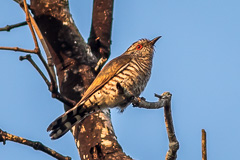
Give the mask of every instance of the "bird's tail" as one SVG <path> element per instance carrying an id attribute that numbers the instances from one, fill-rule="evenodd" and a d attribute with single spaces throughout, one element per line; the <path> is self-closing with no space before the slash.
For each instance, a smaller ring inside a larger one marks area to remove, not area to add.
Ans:
<path id="1" fill-rule="evenodd" d="M 59 117 L 48 126 L 47 131 L 51 131 L 50 135 L 51 139 L 57 139 L 61 137 L 68 131 L 77 123 L 81 121 L 89 115 L 98 110 L 98 109 L 96 106 L 95 108 L 93 107 L 88 108 L 83 105 L 79 106 L 76 105 L 75 107 L 69 110 Z"/>

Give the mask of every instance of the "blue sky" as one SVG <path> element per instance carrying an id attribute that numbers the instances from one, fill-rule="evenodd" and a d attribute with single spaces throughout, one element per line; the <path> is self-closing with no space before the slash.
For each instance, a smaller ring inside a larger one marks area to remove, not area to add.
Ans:
<path id="1" fill-rule="evenodd" d="M 180 144 L 180 148 L 178 152 L 178 159 L 190 160 L 195 159 L 201 159 L 201 129 L 206 129 L 207 134 L 208 160 L 219 160 L 234 159 L 239 149 L 239 138 L 240 132 L 239 123 L 240 103 L 239 99 L 240 95 L 240 61 L 240 33 L 239 8 L 240 2 L 236 0 L 197 0 L 193 1 L 187 0 L 154 0 L 150 1 L 136 0 L 129 1 L 115 1 L 114 6 L 111 54 L 111 59 L 121 54 L 134 42 L 142 38 L 152 39 L 161 34 L 162 38 L 155 44 L 156 50 L 154 57 L 152 76 L 145 90 L 142 94 L 148 101 L 156 101 L 154 93 L 160 94 L 165 91 L 169 91 L 173 94 L 172 101 L 172 111 L 176 134 Z M 56 100 L 52 98 L 44 82 L 27 61 L 20 62 L 18 57 L 24 53 L 5 51 L 0 51 L 1 67 L 0 89 L 1 105 L 0 128 L 14 134 L 33 140 L 37 140 L 63 154 L 70 156 L 74 159 L 79 159 L 78 153 L 74 145 L 74 141 L 70 133 L 67 134 L 59 140 L 51 141 L 46 130 L 48 124 L 63 112 L 62 104 Z M 163 109 L 155 110 L 139 109 L 131 106 L 122 114 L 112 108 L 112 121 L 118 140 L 127 154 L 138 160 L 156 160 L 163 159 L 168 149 L 168 141 L 164 122 Z M 74 19 L 83 37 L 86 41 L 90 33 L 92 5 L 92 1 L 70 1 L 70 9 Z M 0 151 L 1 159 L 7 160 L 22 159 L 53 159 L 48 155 L 19 144 L 8 142 L 5 146 L 0 144 Z M 23 27 L 9 32 L 0 32 L 0 46 L 17 46 L 30 49 L 34 47 L 28 28 Z M 0 2 L 0 27 L 24 21 L 25 17 L 21 9 L 12 0 Z M 39 63 L 37 57 L 32 57 Z"/>

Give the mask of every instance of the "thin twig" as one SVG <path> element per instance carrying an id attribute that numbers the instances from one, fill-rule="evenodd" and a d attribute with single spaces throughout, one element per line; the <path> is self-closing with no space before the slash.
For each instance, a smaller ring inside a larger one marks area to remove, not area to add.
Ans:
<path id="1" fill-rule="evenodd" d="M 31 24 L 31 22 L 29 16 L 28 6 L 27 5 L 26 0 L 23 1 L 24 5 L 24 9 L 26 16 L 26 21 L 28 25 L 34 41 L 35 47 L 35 51 L 36 49 L 39 53 L 40 51 L 37 40 L 35 33 Z"/>
<path id="2" fill-rule="evenodd" d="M 44 80 L 48 87 L 49 89 L 51 86 L 51 84 L 44 74 L 41 70 L 33 60 L 31 57 L 31 55 L 27 54 L 29 55 L 24 56 L 20 56 L 20 58 L 19 58 L 21 61 L 26 59 L 27 60 L 28 60 L 37 71 Z M 54 93 L 56 94 L 55 98 L 67 105 L 71 107 L 73 107 L 76 103 L 76 102 L 69 99 L 63 96 L 57 91 Z"/>
<path id="3" fill-rule="evenodd" d="M 29 12 L 28 7 L 26 3 L 26 0 L 24 0 L 24 8 L 23 8 L 26 14 L 26 20 L 28 17 L 30 21 L 29 22 L 30 26 L 29 27 L 31 26 L 30 30 L 34 28 L 39 39 L 43 47 L 47 57 L 48 64 L 47 64 L 42 55 L 40 51 L 38 55 L 40 59 L 45 67 L 48 73 L 51 80 L 52 85 L 52 89 L 53 95 L 58 89 L 58 87 L 56 81 L 56 75 L 54 70 L 54 66 L 52 61 L 52 57 L 50 53 L 49 49 L 46 43 L 38 26 L 36 23 L 36 22 L 32 16 Z M 32 32 L 34 34 L 33 37 L 35 44 L 37 43 L 36 35 Z M 22 6 L 21 3 L 20 6 Z M 36 45 L 35 46 L 36 48 Z M 54 95 L 53 96 L 54 98 Z"/>
<path id="4" fill-rule="evenodd" d="M 23 10 L 25 11 L 26 15 L 26 20 L 31 31 L 35 46 L 35 50 L 39 51 L 37 53 L 37 54 L 39 58 L 43 64 L 45 68 L 46 69 L 51 81 L 51 85 L 49 89 L 52 93 L 52 97 L 55 98 L 59 98 L 58 87 L 56 81 L 56 75 L 53 67 L 52 58 L 50 52 L 42 35 L 35 21 L 29 12 L 27 2 L 26 4 L 26 0 L 23 0 L 23 5 L 22 2 L 18 2 Z M 48 65 L 42 55 L 38 45 L 37 39 L 35 33 L 33 29 L 33 26 L 41 42 L 46 53 L 49 64 Z"/>
<path id="5" fill-rule="evenodd" d="M 26 0 L 21 1 L 17 0 L 15 0 L 21 7 L 25 12 L 26 14 L 26 22 L 28 25 L 30 29 L 33 39 L 35 46 L 34 50 L 30 50 L 17 47 L 0 47 L 0 50 L 8 50 L 19 51 L 29 53 L 33 53 L 37 54 L 39 58 L 43 64 L 50 78 L 51 82 L 49 82 L 45 75 L 43 73 L 40 69 L 32 59 L 30 55 L 22 56 L 21 55 L 20 60 L 22 60 L 27 59 L 33 66 L 38 72 L 41 76 L 43 78 L 52 94 L 52 97 L 57 99 L 64 103 L 65 104 L 71 107 L 75 105 L 76 103 L 75 101 L 71 100 L 66 97 L 61 95 L 58 91 L 58 87 L 56 81 L 56 75 L 53 67 L 52 58 L 50 52 L 42 35 L 35 21 L 29 12 L 28 8 L 29 8 L 26 2 Z M 49 64 L 47 64 L 41 53 L 34 30 L 33 31 L 33 26 L 44 48 L 47 55 L 48 60 Z"/>
<path id="6" fill-rule="evenodd" d="M 50 74 L 50 76 L 49 74 L 51 80 L 52 78 L 54 83 L 55 81 L 55 86 L 56 90 L 58 88 L 56 82 L 56 74 L 55 74 L 53 62 L 51 54 L 45 40 L 44 39 L 40 30 L 33 17 L 30 14 L 31 23 L 34 29 L 35 30 L 38 37 L 41 43 L 46 54 L 47 59 L 48 63 L 49 64 L 45 64 L 48 65 Z"/>
<path id="7" fill-rule="evenodd" d="M 36 37 L 31 24 L 29 16 L 28 8 L 26 2 L 26 0 L 23 1 L 24 5 L 24 9 L 26 14 L 26 21 L 29 27 L 34 41 L 35 47 L 35 49 L 33 50 L 28 50 L 17 47 L 0 47 L 0 49 L 9 50 L 19 51 L 31 53 L 37 53 L 35 54 L 39 55 L 40 51 Z"/>
<path id="8" fill-rule="evenodd" d="M 12 141 L 15 142 L 29 146 L 36 150 L 38 150 L 42 151 L 55 158 L 59 160 L 71 160 L 71 158 L 67 156 L 64 156 L 57 152 L 47 147 L 40 142 L 28 140 L 29 139 L 25 139 L 21 137 L 13 135 L 4 131 L 3 132 L 0 128 L 0 142 L 3 142 L 4 146 L 6 144 L 6 140 Z"/>
<path id="9" fill-rule="evenodd" d="M 203 128 L 202 131 L 202 160 L 207 160 L 207 155 L 206 142 L 207 144 L 206 137 L 206 132 Z"/>
<path id="10" fill-rule="evenodd" d="M 24 8 L 22 7 L 24 10 L 26 14 L 26 20 L 31 31 L 33 38 L 36 50 L 39 50 L 38 55 L 39 58 L 43 64 L 46 69 L 51 80 L 51 85 L 50 90 L 52 93 L 52 97 L 56 98 L 57 95 L 56 95 L 58 88 L 55 74 L 53 66 L 52 59 L 50 52 L 42 35 L 35 21 L 29 12 L 28 7 L 26 1 L 27 0 L 23 0 L 24 6 Z M 33 29 L 33 26 L 42 44 L 44 49 L 47 56 L 47 59 L 49 63 L 47 64 L 42 55 L 39 49 L 37 39 L 35 33 Z M 22 6 L 21 3 L 20 6 Z"/>
<path id="11" fill-rule="evenodd" d="M 17 47 L 0 47 L 0 50 L 7 50 L 18 51 L 28 53 L 33 53 L 37 54 L 36 50 L 30 50 Z"/>
<path id="12" fill-rule="evenodd" d="M 0 31 L 8 31 L 8 32 L 12 29 L 23 26 L 27 25 L 27 24 L 26 20 L 25 22 L 21 22 L 16 24 L 10 25 L 6 25 L 5 27 L 1 28 L 0 27 Z"/>
<path id="13" fill-rule="evenodd" d="M 46 83 L 49 88 L 51 85 L 51 84 L 44 74 L 41 70 L 33 60 L 31 57 L 31 55 L 27 54 L 29 55 L 23 56 L 21 56 L 19 57 L 20 61 L 25 60 L 25 59 L 28 60 L 37 71 L 39 73 Z"/>
<path id="14" fill-rule="evenodd" d="M 55 98 L 62 102 L 66 105 L 70 107 L 74 107 L 75 106 L 77 102 L 66 97 L 61 94 L 57 91 L 55 93 L 55 97 L 53 98 Z"/>
<path id="15" fill-rule="evenodd" d="M 34 41 L 35 47 L 36 52 L 39 58 L 43 64 L 51 80 L 51 84 L 50 91 L 52 92 L 54 99 L 55 97 L 55 93 L 58 89 L 58 87 L 56 83 L 56 77 L 55 75 L 53 66 L 51 58 L 50 52 L 37 25 L 35 21 L 29 12 L 27 2 L 26 4 L 26 0 L 15 0 L 13 1 L 17 2 L 24 11 L 26 15 L 26 21 L 28 25 L 32 35 Z M 39 48 L 39 47 L 35 33 L 33 29 L 33 26 L 40 40 L 47 55 L 47 60 L 52 63 L 49 63 L 49 65 L 48 65 L 43 57 Z"/>

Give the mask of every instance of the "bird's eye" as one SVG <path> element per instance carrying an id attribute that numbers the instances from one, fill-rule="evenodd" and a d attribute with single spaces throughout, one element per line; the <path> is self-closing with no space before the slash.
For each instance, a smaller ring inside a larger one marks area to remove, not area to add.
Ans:
<path id="1" fill-rule="evenodd" d="M 139 43 L 136 47 L 137 50 L 141 50 L 143 46 L 140 44 Z"/>

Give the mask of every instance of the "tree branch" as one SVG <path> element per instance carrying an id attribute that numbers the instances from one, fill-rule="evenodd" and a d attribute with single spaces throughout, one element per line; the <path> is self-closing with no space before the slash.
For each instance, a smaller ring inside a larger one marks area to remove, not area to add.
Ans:
<path id="1" fill-rule="evenodd" d="M 94 70 L 99 71 L 104 64 L 106 62 L 110 55 L 111 35 L 112 24 L 113 6 L 113 0 L 94 0 L 93 7 L 92 18 L 92 22 L 90 34 L 88 41 L 88 45 L 89 44 L 94 55 L 100 59 L 98 64 L 96 66 Z"/>
<path id="2" fill-rule="evenodd" d="M 28 60 L 37 71 L 43 79 L 49 88 L 51 85 L 51 84 L 44 74 L 33 60 L 34 59 L 32 59 L 30 54 L 29 54 L 25 56 L 20 56 L 19 59 L 21 61 L 26 59 L 27 60 Z"/>
<path id="3" fill-rule="evenodd" d="M 44 74 L 41 70 L 33 60 L 31 57 L 31 55 L 27 54 L 29 55 L 24 56 L 20 56 L 20 61 L 25 60 L 25 59 L 28 60 L 37 71 L 43 79 L 47 85 L 49 89 L 51 86 L 51 84 Z M 76 103 L 76 102 L 71 100 L 66 97 L 62 96 L 58 91 L 55 91 L 55 95 L 57 95 L 54 97 L 60 101 L 65 104 L 73 107 Z"/>
<path id="4" fill-rule="evenodd" d="M 207 149 L 206 142 L 207 144 L 206 137 L 206 132 L 203 128 L 202 131 L 202 160 L 207 160 L 207 150 L 206 147 Z"/>
<path id="5" fill-rule="evenodd" d="M 35 33 L 32 26 L 31 21 L 29 16 L 30 14 L 28 10 L 28 6 L 27 5 L 26 0 L 23 0 L 24 7 L 23 5 L 22 9 L 23 8 L 26 15 L 26 21 L 29 27 L 30 31 L 32 35 L 32 37 L 34 41 L 35 46 L 35 50 L 39 53 L 40 51 L 37 40 Z M 20 6 L 22 6 L 21 4 Z"/>
<path id="6" fill-rule="evenodd" d="M 59 160 L 71 160 L 71 158 L 67 156 L 64 156 L 57 152 L 47 147 L 40 142 L 28 140 L 29 139 L 25 139 L 21 137 L 13 135 L 4 131 L 3 132 L 0 128 L 0 142 L 3 142 L 4 146 L 6 144 L 6 140 L 7 140 L 22 144 L 29 146 L 36 150 L 39 150 Z"/>
<path id="7" fill-rule="evenodd" d="M 27 24 L 26 20 L 25 22 L 21 22 L 16 24 L 10 25 L 6 25 L 5 27 L 1 28 L 0 27 L 0 31 L 8 31 L 8 32 L 12 29 L 23 26 L 27 25 Z"/>
<path id="8" fill-rule="evenodd" d="M 37 54 L 37 51 L 35 50 L 30 50 L 17 47 L 0 47 L 0 50 L 7 50 L 18 51 L 28 53 L 32 53 Z"/>
<path id="9" fill-rule="evenodd" d="M 170 102 L 165 105 L 167 106 L 164 106 L 164 115 L 166 128 L 168 136 L 169 142 L 169 149 L 166 155 L 165 160 L 176 160 L 177 156 L 177 152 L 179 148 L 179 143 L 176 137 L 173 124 L 171 109 L 171 102 L 172 101 L 168 101 Z M 171 100 L 171 94 L 169 92 L 165 92 L 161 95 L 163 96 L 168 95 L 166 96 L 170 95 L 170 99 Z"/>
<path id="10" fill-rule="evenodd" d="M 177 156 L 177 151 L 179 148 L 179 143 L 177 139 L 175 134 L 174 129 L 171 111 L 171 98 L 172 94 L 169 92 L 165 92 L 161 95 L 159 95 L 155 94 L 155 96 L 159 98 L 159 101 L 157 102 L 148 102 L 143 98 L 136 97 L 131 93 L 130 93 L 117 83 L 117 87 L 120 93 L 121 93 L 126 97 L 124 98 L 129 99 L 130 103 L 131 101 L 134 107 L 136 107 L 150 109 L 158 109 L 164 107 L 164 113 L 165 123 L 169 141 L 169 149 L 166 155 L 165 160 L 176 160 Z"/>
<path id="11" fill-rule="evenodd" d="M 37 52 L 37 54 L 39 58 L 43 64 L 48 73 L 51 80 L 51 85 L 50 90 L 52 93 L 52 97 L 56 97 L 55 93 L 57 92 L 58 88 L 56 81 L 56 77 L 55 75 L 53 66 L 51 62 L 50 62 L 49 66 L 46 62 L 42 55 L 38 45 L 37 39 L 35 33 L 33 29 L 33 25 L 35 28 L 36 32 L 37 32 L 39 37 L 41 41 L 41 42 L 45 44 L 40 31 L 34 20 L 30 14 L 29 11 L 28 6 L 26 2 L 26 0 L 23 0 L 23 5 L 21 1 L 21 3 L 19 3 L 22 8 L 24 11 L 26 15 L 26 21 L 28 25 L 32 35 L 34 41 L 35 47 L 34 51 L 35 49 Z M 43 47 L 46 47 L 45 50 L 47 55 L 47 59 L 50 60 L 52 59 L 49 52 L 48 48 L 45 46 L 47 45 L 43 45 Z"/>
<path id="12" fill-rule="evenodd" d="M 33 66 L 38 72 L 44 80 L 52 94 L 52 97 L 57 99 L 65 104 L 69 106 L 73 106 L 77 103 L 66 97 L 61 95 L 58 91 L 58 87 L 56 82 L 56 78 L 52 62 L 52 59 L 49 51 L 45 41 L 43 38 L 41 33 L 35 21 L 30 14 L 28 10 L 28 5 L 26 4 L 26 0 L 22 0 L 24 1 L 15 1 L 19 4 L 26 14 L 26 22 L 24 22 L 28 25 L 32 35 L 35 46 L 34 50 L 30 50 L 17 47 L 0 47 L 0 50 L 8 50 L 19 51 L 28 53 L 32 53 L 37 54 L 39 58 L 43 64 L 48 73 L 49 76 L 51 80 L 51 82 L 49 82 L 45 75 L 43 73 L 40 69 L 32 59 L 30 55 L 22 56 L 20 56 L 20 60 L 22 60 L 27 59 Z M 33 26 L 39 38 L 42 43 L 47 55 L 48 61 L 49 63 L 47 64 L 40 51 L 35 33 L 33 29 Z"/>
<path id="13" fill-rule="evenodd" d="M 148 109 L 157 109 L 161 108 L 165 106 L 169 103 L 170 103 L 171 98 L 171 94 L 168 92 L 164 92 L 161 96 L 156 94 L 155 93 L 155 97 L 158 97 L 159 99 L 159 101 L 157 102 L 148 102 L 144 99 L 146 98 L 140 97 L 142 98 L 138 97 L 134 97 L 132 100 L 133 107 L 143 108 Z"/>
<path id="14" fill-rule="evenodd" d="M 54 70 L 54 68 L 51 55 L 49 50 L 43 37 L 35 21 L 29 12 L 29 7 L 26 2 L 26 0 L 20 1 L 17 0 L 16 2 L 19 3 L 19 4 L 26 14 L 26 23 L 27 23 L 29 27 L 34 41 L 35 47 L 35 49 L 33 50 L 29 50 L 23 49 L 16 47 L 0 47 L 0 49 L 4 49 L 11 50 L 20 51 L 24 52 L 33 53 L 37 54 L 39 58 L 43 64 L 48 73 L 51 80 L 51 83 L 48 81 L 46 77 L 40 69 L 31 58 L 31 57 L 32 56 L 28 55 L 24 57 L 20 57 L 20 60 L 26 59 L 31 63 L 41 76 L 43 78 L 52 94 L 52 97 L 57 99 L 64 103 L 65 104 L 73 107 L 76 102 L 69 99 L 61 95 L 58 91 L 58 87 L 56 82 L 56 78 Z M 39 48 L 36 36 L 34 31 L 33 28 L 34 28 L 42 44 L 48 59 L 48 65 L 46 62 L 43 57 Z"/>

